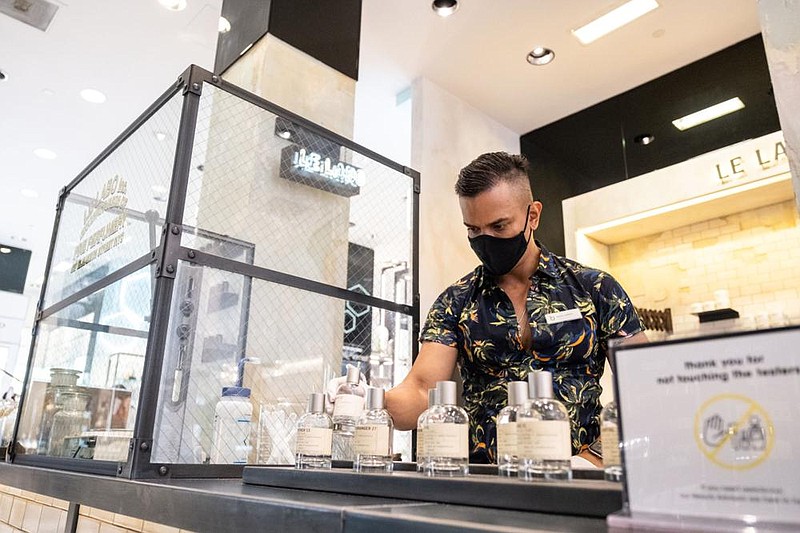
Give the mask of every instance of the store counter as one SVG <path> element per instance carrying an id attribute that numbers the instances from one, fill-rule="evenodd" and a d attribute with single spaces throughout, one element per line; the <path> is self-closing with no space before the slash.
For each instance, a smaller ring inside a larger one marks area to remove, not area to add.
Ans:
<path id="1" fill-rule="evenodd" d="M 69 519 L 77 520 L 78 506 L 83 505 L 188 530 L 217 532 L 236 531 L 316 531 L 373 532 L 384 526 L 390 531 L 519 531 L 523 530 L 585 532 L 606 530 L 605 518 L 595 516 L 575 516 L 503 509 L 386 497 L 358 495 L 318 490 L 273 487 L 244 483 L 239 479 L 183 479 L 136 481 L 110 477 L 4 464 L 0 464 L 0 483 L 28 491 L 71 502 Z M 578 489 L 583 483 L 608 485 L 606 492 L 619 493 L 615 485 L 576 479 Z M 576 512 L 592 506 L 592 502 L 575 500 Z M 484 490 L 485 484 L 475 483 L 475 491 Z M 306 473 L 296 472 L 295 480 Z"/>

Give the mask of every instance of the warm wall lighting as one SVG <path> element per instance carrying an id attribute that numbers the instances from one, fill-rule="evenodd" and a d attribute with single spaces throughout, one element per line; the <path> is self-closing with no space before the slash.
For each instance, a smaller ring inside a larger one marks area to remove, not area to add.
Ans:
<path id="1" fill-rule="evenodd" d="M 572 31 L 573 35 L 583 44 L 589 44 L 657 8 L 659 5 L 656 0 L 631 0 L 581 27 Z"/>
<path id="2" fill-rule="evenodd" d="M 746 106 L 737 96 L 728 100 L 674 120 L 672 122 L 675 127 L 682 131 L 742 109 Z"/>
<path id="3" fill-rule="evenodd" d="M 228 33 L 231 29 L 231 25 L 229 21 L 224 17 L 220 16 L 218 24 L 218 31 L 221 35 L 222 34 Z"/>
<path id="4" fill-rule="evenodd" d="M 4 247 L 0 247 L 0 253 L 5 254 L 10 254 L 12 250 L 10 248 Z"/>

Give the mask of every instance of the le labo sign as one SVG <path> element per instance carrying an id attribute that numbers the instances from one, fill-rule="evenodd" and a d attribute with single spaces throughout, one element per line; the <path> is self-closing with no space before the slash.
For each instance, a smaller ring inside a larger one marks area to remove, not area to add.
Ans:
<path id="1" fill-rule="evenodd" d="M 351 197 L 360 194 L 360 187 L 364 182 L 365 174 L 363 170 L 344 162 L 339 161 L 333 157 L 320 154 L 298 145 L 284 147 L 281 153 L 281 165 L 279 177 L 346 197 Z"/>

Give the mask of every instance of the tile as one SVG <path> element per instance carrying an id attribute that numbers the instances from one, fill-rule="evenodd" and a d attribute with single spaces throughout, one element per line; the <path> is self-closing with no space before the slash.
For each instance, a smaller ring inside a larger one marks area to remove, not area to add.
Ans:
<path id="1" fill-rule="evenodd" d="M 128 529 L 137 531 L 141 531 L 143 527 L 143 520 L 138 518 L 131 517 L 124 515 L 115 513 L 113 523 L 117 525 L 122 526 Z"/>
<path id="2" fill-rule="evenodd" d="M 43 506 L 39 523 L 39 527 L 38 531 L 45 533 L 63 531 L 63 526 L 59 527 L 62 523 L 62 515 L 65 520 L 66 515 L 66 511 L 52 507 L 44 507 Z"/>
<path id="3" fill-rule="evenodd" d="M 169 526 L 147 521 L 145 521 L 143 525 L 142 533 L 179 533 L 180 530 L 177 528 Z"/>
<path id="4" fill-rule="evenodd" d="M 0 533 L 15 533 L 20 531 L 6 524 L 0 523 Z"/>
<path id="5" fill-rule="evenodd" d="M 15 496 L 11 511 L 8 524 L 14 526 L 14 527 L 21 528 L 25 512 L 26 503 L 25 499 L 17 498 Z"/>
<path id="6" fill-rule="evenodd" d="M 84 516 L 80 516 L 77 524 L 76 533 L 99 533 L 100 523 L 96 520 L 92 518 Z"/>
<path id="7" fill-rule="evenodd" d="M 35 501 L 35 498 L 40 495 L 34 492 L 24 490 L 20 491 L 22 492 L 21 497 L 31 501 Z"/>
<path id="8" fill-rule="evenodd" d="M 8 523 L 11 510 L 13 503 L 13 497 L 7 494 L 3 494 L 0 498 L 0 522 Z"/>
<path id="9" fill-rule="evenodd" d="M 59 509 L 68 510 L 69 506 L 69 502 L 65 500 L 62 500 L 57 498 L 53 498 L 53 501 L 52 506 L 57 508 Z"/>
<path id="10" fill-rule="evenodd" d="M 99 533 L 126 533 L 127 530 L 111 524 L 105 523 L 101 523 L 100 526 Z"/>
<path id="11" fill-rule="evenodd" d="M 93 508 L 89 506 L 83 505 L 81 505 L 79 509 L 79 515 L 84 516 L 89 516 L 91 511 Z"/>
<path id="12" fill-rule="evenodd" d="M 26 506 L 26 508 L 23 519 L 22 529 L 27 532 L 35 533 L 39 531 L 39 523 L 42 511 L 42 505 L 34 502 L 29 502 Z"/>
<path id="13" fill-rule="evenodd" d="M 90 509 L 89 516 L 98 520 L 104 522 L 111 524 L 114 520 L 115 513 L 108 511 L 92 507 Z"/>
<path id="14" fill-rule="evenodd" d="M 34 501 L 43 505 L 50 506 L 52 506 L 53 499 L 52 497 L 40 494 L 36 494 L 34 498 Z"/>

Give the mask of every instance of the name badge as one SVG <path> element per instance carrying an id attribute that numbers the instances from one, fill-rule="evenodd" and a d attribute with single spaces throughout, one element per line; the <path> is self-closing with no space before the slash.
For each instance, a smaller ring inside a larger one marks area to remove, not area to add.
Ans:
<path id="1" fill-rule="evenodd" d="M 555 324 L 568 321 L 581 319 L 582 315 L 579 309 L 575 308 L 559 312 L 546 314 L 545 317 L 547 324 Z"/>

